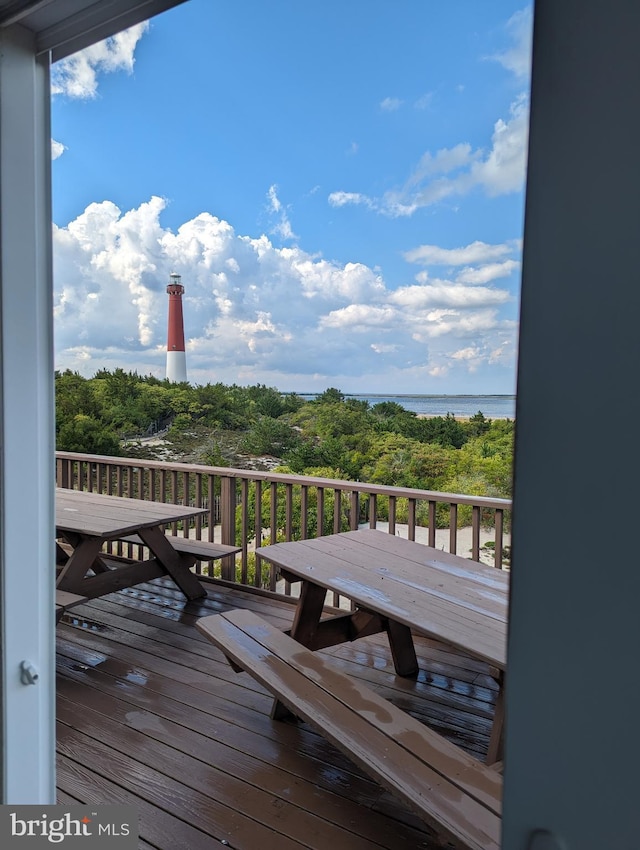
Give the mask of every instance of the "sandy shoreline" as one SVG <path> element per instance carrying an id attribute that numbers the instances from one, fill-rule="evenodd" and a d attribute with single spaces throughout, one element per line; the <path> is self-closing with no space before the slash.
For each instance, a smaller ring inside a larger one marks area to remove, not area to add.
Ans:
<path id="1" fill-rule="evenodd" d="M 416 413 L 416 417 L 421 419 L 438 418 L 445 418 L 447 414 L 421 413 Z M 505 420 L 509 419 L 515 422 L 515 417 L 512 417 L 504 415 L 495 415 L 491 416 L 484 414 L 486 419 L 489 421 L 494 420 Z M 464 422 L 468 422 L 471 417 L 459 415 L 453 415 L 453 418 L 457 421 Z"/>

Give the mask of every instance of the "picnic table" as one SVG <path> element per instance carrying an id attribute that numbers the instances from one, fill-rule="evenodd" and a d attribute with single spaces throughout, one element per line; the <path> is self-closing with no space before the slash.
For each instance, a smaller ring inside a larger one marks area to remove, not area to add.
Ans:
<path id="1" fill-rule="evenodd" d="M 314 726 L 385 787 L 400 796 L 454 846 L 486 850 L 500 847 L 502 784 L 500 772 L 508 602 L 508 574 L 449 553 L 379 531 L 368 529 L 307 540 L 281 543 L 260 548 L 259 555 L 274 565 L 288 582 L 303 582 L 292 626 L 287 635 L 249 611 L 241 609 L 201 618 L 196 627 L 222 650 L 237 670 L 245 670 L 271 691 L 275 698 L 272 716 L 279 720 L 292 713 Z M 435 639 L 486 662 L 499 687 L 491 737 L 485 765 L 357 680 L 337 670 L 315 650 L 385 631 L 388 636 L 397 675 L 416 676 L 419 665 L 413 641 L 414 632 Z M 352 601 L 350 610 L 326 606 L 328 593 L 334 592 Z"/>
<path id="2" fill-rule="evenodd" d="M 487 761 L 495 761 L 501 756 L 503 687 L 506 658 L 509 574 L 503 571 L 393 535 L 372 529 L 364 529 L 313 539 L 277 544 L 259 549 L 260 555 L 280 569 L 282 577 L 291 582 L 303 581 L 290 636 L 313 650 L 383 631 L 387 633 L 397 674 L 404 676 L 415 676 L 419 668 L 413 641 L 413 631 L 435 639 L 488 663 L 500 689 Z M 327 617 L 324 610 L 328 590 L 351 599 L 354 610 Z"/>
<path id="3" fill-rule="evenodd" d="M 93 598 L 164 576 L 170 576 L 189 600 L 206 596 L 206 591 L 191 569 L 196 560 L 222 558 L 240 551 L 237 547 L 167 536 L 163 527 L 205 513 L 205 508 L 164 503 L 58 488 L 56 492 L 56 559 L 58 570 L 56 585 L 58 596 L 63 592 L 85 598 Z M 150 557 L 138 561 L 110 556 L 104 552 L 104 543 L 122 540 L 146 547 Z"/>

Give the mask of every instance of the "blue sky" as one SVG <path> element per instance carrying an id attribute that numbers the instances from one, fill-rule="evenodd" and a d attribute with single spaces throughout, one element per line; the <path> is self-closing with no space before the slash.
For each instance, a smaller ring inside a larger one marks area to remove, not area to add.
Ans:
<path id="1" fill-rule="evenodd" d="M 164 377 L 168 275 L 182 274 L 188 373 L 191 382 L 259 383 L 304 393 L 336 386 L 346 392 L 514 393 L 528 109 L 531 6 L 522 2 L 462 0 L 436 3 L 419 0 L 265 4 L 256 0 L 193 0 L 54 66 L 52 78 L 54 257 L 56 366 L 91 375 L 104 366 Z"/>

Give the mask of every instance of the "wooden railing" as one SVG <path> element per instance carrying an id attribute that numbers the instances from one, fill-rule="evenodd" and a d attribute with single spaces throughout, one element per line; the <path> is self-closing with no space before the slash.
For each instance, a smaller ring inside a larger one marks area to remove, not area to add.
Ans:
<path id="1" fill-rule="evenodd" d="M 175 523 L 167 532 L 174 534 L 241 546 L 240 554 L 200 567 L 204 576 L 289 594 L 290 588 L 279 583 L 278 577 L 260 556 L 260 548 L 282 540 L 301 539 L 356 529 L 364 524 L 381 528 L 457 554 L 459 533 L 463 525 L 471 535 L 470 558 L 480 561 L 481 537 L 489 534 L 493 545 L 493 564 L 500 569 L 507 560 L 511 500 L 455 494 L 321 478 L 190 464 L 90 455 L 56 451 L 56 478 L 58 486 L 134 498 L 194 505 L 208 510 L 187 524 Z M 136 558 L 137 552 L 129 545 L 126 555 Z M 122 555 L 125 544 L 114 544 Z"/>

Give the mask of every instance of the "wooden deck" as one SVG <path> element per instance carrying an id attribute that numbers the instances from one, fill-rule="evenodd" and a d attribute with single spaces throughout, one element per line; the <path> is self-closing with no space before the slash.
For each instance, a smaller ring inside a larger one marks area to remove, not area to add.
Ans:
<path id="1" fill-rule="evenodd" d="M 438 848 L 427 827 L 304 724 L 270 720 L 271 697 L 246 674 L 235 674 L 219 652 L 194 630 L 196 618 L 230 608 L 246 607 L 285 629 L 291 624 L 294 607 L 283 600 L 210 584 L 207 598 L 190 602 L 166 579 L 97 599 L 66 613 L 57 628 L 58 751 L 57 776 L 59 803 L 125 803 L 135 806 L 139 814 L 140 846 L 169 850 L 207 848 L 220 845 L 251 850 L 403 848 Z M 384 636 L 378 635 L 328 650 L 341 670 L 363 679 L 387 697 L 481 759 L 487 748 L 497 688 L 483 663 L 467 659 L 425 639 L 415 639 L 421 671 L 417 681 L 397 678 Z"/>

